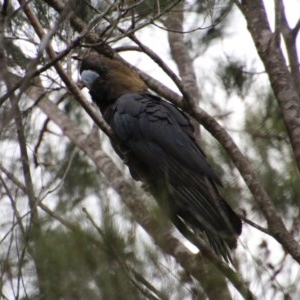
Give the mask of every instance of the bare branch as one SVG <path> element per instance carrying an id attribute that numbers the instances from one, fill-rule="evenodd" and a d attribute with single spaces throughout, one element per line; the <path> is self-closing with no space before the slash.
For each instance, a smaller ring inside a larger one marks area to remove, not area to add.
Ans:
<path id="1" fill-rule="evenodd" d="M 184 88 L 183 83 L 178 77 L 168 66 L 159 56 L 148 47 L 139 41 L 134 35 L 130 35 L 129 38 L 131 38 L 139 47 L 142 51 L 146 54 L 163 69 L 166 74 L 170 77 L 182 93 L 184 99 L 189 99 L 192 101 L 191 97 L 188 93 L 186 89 Z"/>
<path id="2" fill-rule="evenodd" d="M 19 108 L 18 101 L 17 97 L 12 93 L 10 100 L 11 107 L 14 118 L 17 134 L 21 158 L 22 168 L 26 190 L 26 194 L 28 198 L 29 206 L 31 210 L 31 229 L 33 233 L 38 233 L 38 217 L 36 209 L 35 197 L 33 185 L 29 163 L 29 156 L 28 158 L 26 139 L 23 125 L 21 112 Z M 10 83 L 6 75 L 8 74 L 6 56 L 3 47 L 4 32 L 4 28 L 1 28 L 1 33 L 0 40 L 2 43 L 0 51 L 1 52 L 0 59 L 0 65 L 4 75 L 4 81 L 8 91 L 11 88 Z M 5 21 L 1 20 L 1 27 L 4 26 L 4 22 Z"/>
<path id="3" fill-rule="evenodd" d="M 270 28 L 263 2 L 262 0 L 244 0 L 241 7 L 248 24 L 248 28 L 256 45 L 258 53 L 268 73 L 271 85 L 277 100 L 288 132 L 298 169 L 300 172 L 300 133 L 299 129 L 300 125 L 300 97 L 296 88 L 294 79 L 288 69 L 284 57 L 279 41 L 279 37 L 277 33 L 273 34 Z"/>
<path id="4" fill-rule="evenodd" d="M 176 63 L 178 68 L 184 89 L 182 90 L 188 91 L 191 97 L 187 99 L 183 93 L 184 101 L 188 101 L 188 106 L 192 109 L 194 105 L 198 105 L 200 98 L 200 94 L 196 78 L 196 74 L 194 69 L 193 62 L 184 41 L 184 36 L 181 32 L 183 31 L 184 11 L 184 0 L 179 5 L 168 14 L 165 24 L 168 30 L 168 38 L 172 57 Z M 200 129 L 199 125 L 193 119 L 193 125 L 195 129 L 195 135 L 200 137 Z M 190 103 L 192 100 L 193 104 Z"/>
<path id="5" fill-rule="evenodd" d="M 294 28 L 292 29 L 295 40 L 296 39 L 298 35 L 300 28 L 300 17 L 296 24 Z"/>
<path id="6" fill-rule="evenodd" d="M 19 227 L 23 237 L 24 240 L 26 236 L 26 231 L 22 223 L 22 219 L 17 208 L 15 201 L 12 196 L 10 191 L 6 183 L 2 177 L 3 176 L 0 176 L 0 180 L 4 188 L 9 199 L 11 203 L 12 208 L 15 216 L 17 220 L 17 223 Z"/>
<path id="7" fill-rule="evenodd" d="M 184 40 L 184 34 L 175 32 L 168 31 L 168 38 L 171 50 L 171 54 L 178 68 L 184 87 L 184 89 L 190 93 L 192 100 L 196 104 L 198 104 L 200 97 L 195 71 L 193 66 L 193 62 L 190 56 Z M 183 26 L 184 2 L 181 2 L 176 8 L 167 15 L 167 18 L 165 23 L 168 30 L 176 30 L 179 32 L 183 31 Z M 184 101 L 188 101 L 188 99 L 184 99 Z"/>
<path id="8" fill-rule="evenodd" d="M 275 10 L 277 11 L 279 22 L 279 29 L 281 32 L 283 36 L 285 43 L 287 51 L 289 63 L 291 71 L 291 74 L 294 80 L 295 84 L 299 97 L 300 97 L 300 78 L 299 61 L 297 48 L 296 41 L 296 35 L 295 35 L 293 30 L 289 27 L 286 17 L 284 5 L 282 0 L 277 0 L 274 2 L 278 5 L 275 6 Z"/>
<path id="9" fill-rule="evenodd" d="M 18 89 L 20 88 L 25 89 L 25 88 L 30 80 L 35 77 L 39 75 L 48 69 L 52 67 L 55 63 L 59 61 L 63 58 L 75 47 L 79 44 L 80 40 L 80 38 L 76 38 L 67 48 L 62 51 L 47 63 L 42 67 L 36 70 L 33 68 L 29 69 L 25 76 L 12 86 L 7 92 L 7 93 L 0 97 L 0 106 Z"/>
<path id="10" fill-rule="evenodd" d="M 26 194 L 26 187 L 12 174 L 3 166 L 0 163 L 0 170 L 5 174 L 7 178 L 13 182 L 19 189 L 21 189 L 24 194 Z"/>
<path id="11" fill-rule="evenodd" d="M 268 235 L 272 236 L 272 234 L 265 228 L 257 224 L 244 216 L 245 215 L 239 214 L 240 218 L 246 223 L 260 231 Z"/>

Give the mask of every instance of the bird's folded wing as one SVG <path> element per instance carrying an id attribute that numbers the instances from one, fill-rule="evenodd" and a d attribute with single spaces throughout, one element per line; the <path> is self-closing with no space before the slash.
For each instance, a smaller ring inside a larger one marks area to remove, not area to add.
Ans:
<path id="1" fill-rule="evenodd" d="M 202 151 L 195 142 L 191 125 L 186 116 L 173 105 L 150 94 L 144 93 L 135 93 L 131 94 L 127 94 L 121 97 L 116 101 L 113 122 L 112 126 L 117 135 L 125 145 L 127 144 L 137 157 L 146 163 L 151 163 L 154 167 L 169 157 L 178 162 L 178 164 L 206 177 L 218 184 L 221 185 L 220 181 L 209 164 Z M 144 148 L 142 152 L 140 148 Z"/>

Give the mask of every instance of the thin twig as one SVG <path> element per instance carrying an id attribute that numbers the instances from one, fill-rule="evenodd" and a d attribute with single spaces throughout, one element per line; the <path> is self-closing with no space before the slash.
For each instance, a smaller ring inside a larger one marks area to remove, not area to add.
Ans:
<path id="1" fill-rule="evenodd" d="M 41 67 L 36 70 L 31 69 L 27 72 L 25 76 L 7 91 L 8 92 L 1 97 L 0 98 L 0 106 L 19 88 L 26 85 L 24 84 L 29 82 L 28 81 L 44 72 L 45 71 L 50 68 L 57 62 L 61 60 L 63 58 L 73 49 L 79 44 L 80 40 L 80 38 L 76 38 L 73 42 L 57 55 L 42 67 Z"/>
<path id="2" fill-rule="evenodd" d="M 114 139 L 114 135 L 111 129 L 103 119 L 99 117 L 99 112 L 95 110 L 94 106 L 87 102 L 77 85 L 73 81 L 64 70 L 60 63 L 56 62 L 54 65 L 54 67 L 69 90 L 75 98 L 81 105 L 96 123 L 110 138 Z M 25 0 L 19 0 L 20 4 L 24 5 L 24 11 L 29 20 L 40 39 L 44 39 L 43 38 L 45 34 L 43 28 L 40 23 L 38 19 L 32 10 L 29 6 L 24 4 Z M 56 54 L 51 45 L 47 45 L 46 50 L 50 59 L 56 58 Z"/>
<path id="3" fill-rule="evenodd" d="M 7 177 L 8 178 L 20 189 L 21 189 L 24 194 L 26 194 L 26 187 L 12 174 L 2 165 L 0 163 L 0 169 Z"/>
<path id="4" fill-rule="evenodd" d="M 263 232 L 268 235 L 272 237 L 273 237 L 269 230 L 259 225 L 247 218 L 242 214 L 238 214 L 241 219 L 246 223 L 257 229 L 262 232 Z"/>

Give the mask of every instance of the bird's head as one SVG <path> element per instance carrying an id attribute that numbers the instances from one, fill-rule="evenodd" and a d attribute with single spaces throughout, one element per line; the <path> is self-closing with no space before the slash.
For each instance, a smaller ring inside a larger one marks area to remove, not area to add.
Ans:
<path id="1" fill-rule="evenodd" d="M 89 90 L 93 100 L 98 104 L 100 108 L 108 105 L 114 102 L 123 95 L 136 92 L 143 92 L 147 90 L 147 86 L 134 70 L 133 70 L 120 61 L 108 58 L 93 51 L 86 53 L 81 60 L 80 74 L 83 82 Z"/>

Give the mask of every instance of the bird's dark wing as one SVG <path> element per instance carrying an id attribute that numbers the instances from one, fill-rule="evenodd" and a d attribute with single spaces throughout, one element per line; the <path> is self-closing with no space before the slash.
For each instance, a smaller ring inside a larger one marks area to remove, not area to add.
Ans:
<path id="1" fill-rule="evenodd" d="M 209 178 L 217 184 L 221 185 L 220 181 L 209 164 L 201 149 L 197 145 L 194 140 L 192 127 L 188 119 L 184 114 L 171 104 L 153 95 L 146 93 L 125 94 L 116 101 L 113 122 L 112 126 L 121 141 L 130 146 L 130 148 L 139 158 L 148 163 L 158 165 L 164 160 L 168 160 L 169 157 L 173 158 L 180 164 Z"/>
<path id="2" fill-rule="evenodd" d="M 134 93 L 124 95 L 117 100 L 114 107 L 112 126 L 117 135 L 131 153 L 131 157 L 127 163 L 134 178 L 146 178 L 154 195 L 158 198 L 160 192 L 167 193 L 167 204 L 172 211 L 174 223 L 180 224 L 183 220 L 193 226 L 205 231 L 216 252 L 227 258 L 228 250 L 223 240 L 227 236 L 232 236 L 226 241 L 230 248 L 234 247 L 236 243 L 235 235 L 239 234 L 241 230 L 241 221 L 218 193 L 215 184 L 221 184 L 205 157 L 202 151 L 196 143 L 193 136 L 193 131 L 187 117 L 171 104 L 147 93 Z"/>

